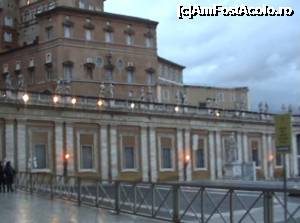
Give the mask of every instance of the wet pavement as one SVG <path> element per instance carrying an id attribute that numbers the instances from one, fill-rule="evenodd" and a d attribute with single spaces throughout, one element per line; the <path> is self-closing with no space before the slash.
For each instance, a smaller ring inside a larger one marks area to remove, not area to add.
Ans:
<path id="1" fill-rule="evenodd" d="M 108 211 L 91 207 L 87 207 L 83 206 L 79 207 L 74 203 L 57 199 L 51 200 L 44 197 L 29 194 L 21 192 L 15 193 L 0 193 L 0 222 L 3 223 L 101 223 L 107 222 L 112 223 L 116 222 L 129 223 L 140 223 L 161 222 L 156 220 L 129 215 L 119 214 L 121 215 L 115 215 Z"/>

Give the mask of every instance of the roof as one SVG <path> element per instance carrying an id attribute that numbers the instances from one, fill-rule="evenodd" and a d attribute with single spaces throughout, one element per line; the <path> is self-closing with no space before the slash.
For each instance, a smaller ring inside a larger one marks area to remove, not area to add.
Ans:
<path id="1" fill-rule="evenodd" d="M 249 88 L 247 87 L 214 87 L 210 86 L 196 85 L 184 85 L 185 88 L 200 88 L 213 89 L 228 90 L 238 90 L 249 91 Z"/>
<path id="2" fill-rule="evenodd" d="M 111 18 L 116 19 L 131 21 L 144 23 L 156 26 L 158 25 L 158 22 L 152 20 L 136 17 L 118 14 L 104 12 L 94 11 L 83 9 L 65 6 L 58 6 L 50 10 L 42 12 L 42 13 L 35 15 L 38 17 L 39 17 L 51 14 L 56 12 L 65 11 L 74 12 L 83 14 L 87 14 L 92 15 L 99 16 L 107 18 Z"/>
<path id="3" fill-rule="evenodd" d="M 176 63 L 166 59 L 159 56 L 158 57 L 158 61 L 160 61 L 164 63 L 171 64 L 169 65 L 175 66 L 181 69 L 185 69 L 186 67 L 182 65 Z"/>

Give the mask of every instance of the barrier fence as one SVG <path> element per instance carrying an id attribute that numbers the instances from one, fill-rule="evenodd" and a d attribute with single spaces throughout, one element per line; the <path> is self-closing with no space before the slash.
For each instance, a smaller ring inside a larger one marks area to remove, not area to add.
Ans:
<path id="1" fill-rule="evenodd" d="M 174 222 L 223 222 L 227 223 L 240 222 L 261 222 L 270 223 L 279 221 L 284 222 L 284 213 L 286 210 L 288 217 L 288 222 L 300 222 L 300 197 L 290 197 L 287 208 L 284 206 L 283 197 L 283 189 L 277 188 L 270 188 L 255 186 L 222 186 L 211 183 L 156 183 L 115 181 L 111 182 L 88 178 L 56 175 L 48 174 L 28 173 L 22 172 L 17 175 L 16 185 L 17 189 L 31 193 L 36 193 L 54 198 L 59 198 L 75 202 L 79 205 L 83 204 L 106 209 L 111 210 L 118 214 L 124 213 Z M 289 189 L 288 192 L 295 194 L 300 193 L 300 191 L 295 189 Z"/>

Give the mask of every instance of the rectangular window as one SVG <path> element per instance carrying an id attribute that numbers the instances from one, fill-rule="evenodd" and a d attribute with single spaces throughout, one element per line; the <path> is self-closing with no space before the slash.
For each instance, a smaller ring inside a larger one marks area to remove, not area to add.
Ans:
<path id="1" fill-rule="evenodd" d="M 153 48 L 153 44 L 154 46 L 153 42 L 153 38 L 151 38 L 147 37 L 146 40 L 146 47 L 149 48 Z"/>
<path id="2" fill-rule="evenodd" d="M 165 169 L 171 169 L 172 167 L 172 163 L 171 148 L 162 148 L 162 168 Z"/>
<path id="3" fill-rule="evenodd" d="M 134 80 L 134 76 L 133 71 L 128 71 L 127 74 L 127 83 L 132 84 Z"/>
<path id="4" fill-rule="evenodd" d="M 154 74 L 152 73 L 148 73 L 147 76 L 147 84 L 150 85 L 154 84 Z"/>
<path id="5" fill-rule="evenodd" d="M 64 26 L 64 37 L 67 38 L 71 38 L 71 27 L 67 26 Z"/>
<path id="6" fill-rule="evenodd" d="M 46 169 L 47 167 L 47 152 L 46 145 L 44 144 L 37 144 L 34 146 L 33 157 L 33 167 L 37 169 Z"/>
<path id="7" fill-rule="evenodd" d="M 91 145 L 81 145 L 81 150 L 80 168 L 83 169 L 93 169 L 93 146 Z"/>
<path id="8" fill-rule="evenodd" d="M 46 36 L 47 40 L 51 40 L 53 37 L 53 28 L 52 27 L 48 27 L 46 30 Z"/>
<path id="9" fill-rule="evenodd" d="M 111 32 L 105 32 L 105 42 L 108 43 L 112 43 L 113 41 L 113 33 Z"/>
<path id="10" fill-rule="evenodd" d="M 172 144 L 172 138 L 170 137 L 162 137 L 160 138 L 161 148 L 161 155 L 160 153 L 161 159 L 161 169 L 169 170 L 173 170 L 173 163 Z"/>
<path id="11" fill-rule="evenodd" d="M 124 155 L 123 168 L 126 169 L 135 169 L 135 161 L 134 148 L 131 146 L 125 146 L 124 149 Z"/>
<path id="12" fill-rule="evenodd" d="M 195 153 L 195 159 L 196 169 L 201 169 L 206 168 L 205 150 L 205 140 L 203 138 L 199 138 L 198 141 L 197 145 L 197 149 Z"/>
<path id="13" fill-rule="evenodd" d="M 122 152 L 121 150 L 122 161 L 121 165 L 123 170 L 136 170 L 137 168 L 137 163 L 136 144 L 136 136 L 132 135 L 122 135 L 121 140 L 121 144 Z"/>
<path id="14" fill-rule="evenodd" d="M 4 41 L 7 42 L 12 42 L 13 39 L 12 34 L 11 32 L 5 32 L 4 35 Z"/>
<path id="15" fill-rule="evenodd" d="M 251 149 L 252 161 L 255 162 L 255 166 L 258 167 L 260 166 L 260 162 L 259 149 L 259 145 L 258 141 L 251 141 Z"/>
<path id="16" fill-rule="evenodd" d="M 29 76 L 29 84 L 34 84 L 35 82 L 35 71 L 33 68 L 32 70 L 28 70 Z"/>
<path id="17" fill-rule="evenodd" d="M 64 74 L 64 80 L 68 82 L 70 82 L 72 79 L 73 73 L 72 75 L 73 69 L 73 67 L 69 65 L 65 65 L 63 66 Z"/>
<path id="18" fill-rule="evenodd" d="M 284 157 L 283 154 L 276 152 L 276 166 L 283 166 L 283 161 Z"/>
<path id="19" fill-rule="evenodd" d="M 92 40 L 92 30 L 87 30 L 89 29 L 85 30 L 85 40 L 90 41 Z"/>
<path id="20" fill-rule="evenodd" d="M 113 80 L 113 72 L 112 74 L 113 71 L 109 69 L 110 70 L 106 70 L 106 79 L 108 82 L 112 82 Z"/>
<path id="21" fill-rule="evenodd" d="M 4 19 L 4 25 L 6 26 L 13 27 L 13 18 L 10 16 L 5 16 Z"/>
<path id="22" fill-rule="evenodd" d="M 49 80 L 47 81 L 52 80 L 53 80 L 54 76 L 53 78 L 53 68 L 51 67 L 47 67 L 46 70 L 46 80 Z"/>
<path id="23" fill-rule="evenodd" d="M 131 35 L 126 35 L 126 44 L 129 45 L 133 45 L 133 36 Z"/>

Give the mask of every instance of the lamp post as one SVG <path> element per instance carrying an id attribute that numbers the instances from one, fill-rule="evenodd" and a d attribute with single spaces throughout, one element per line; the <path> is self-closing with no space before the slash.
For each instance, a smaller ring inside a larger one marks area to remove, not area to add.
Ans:
<path id="1" fill-rule="evenodd" d="M 187 167 L 190 162 L 190 158 L 191 160 L 190 155 L 186 154 L 188 155 L 185 155 L 184 162 L 184 181 L 187 181 Z"/>
<path id="2" fill-rule="evenodd" d="M 67 169 L 68 165 L 68 161 L 70 157 L 70 155 L 71 154 L 67 153 L 65 155 L 64 153 L 63 162 L 63 176 L 67 176 L 67 171 L 68 167 Z"/>

